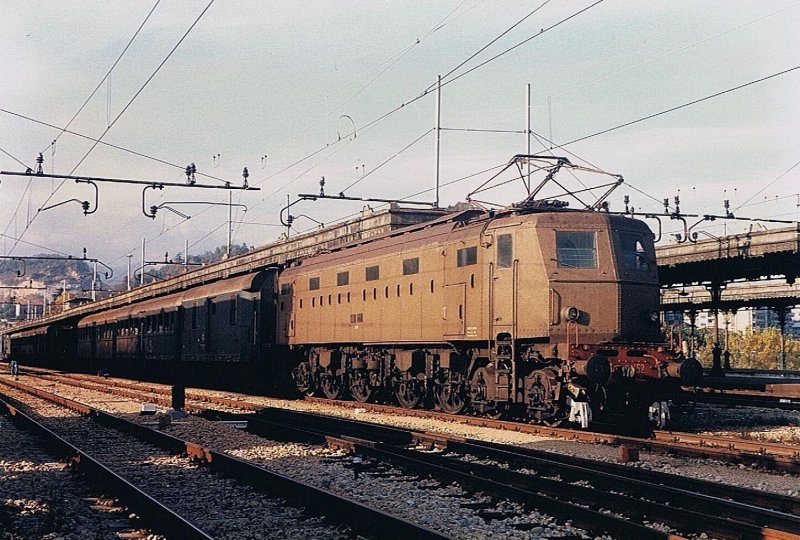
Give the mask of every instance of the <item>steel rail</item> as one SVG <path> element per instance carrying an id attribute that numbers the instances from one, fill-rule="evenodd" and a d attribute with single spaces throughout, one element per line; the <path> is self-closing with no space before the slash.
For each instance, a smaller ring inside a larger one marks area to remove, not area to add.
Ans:
<path id="1" fill-rule="evenodd" d="M 796 446 L 716 436 L 666 431 L 654 431 L 652 438 L 643 438 L 505 421 L 479 417 L 462 416 L 421 409 L 407 409 L 394 406 L 346 401 L 335 401 L 319 398 L 306 397 L 305 400 L 313 403 L 332 404 L 345 408 L 362 408 L 368 411 L 433 419 L 479 427 L 484 427 L 548 437 L 585 442 L 593 444 L 632 445 L 649 451 L 694 457 L 718 459 L 734 463 L 750 464 L 792 472 L 800 472 L 800 449 Z M 264 406 L 240 400 L 187 391 L 186 397 L 197 402 L 219 405 L 251 411 L 262 410 Z M 112 385 L 116 387 L 124 386 L 141 390 L 141 383 L 124 383 L 113 380 Z M 169 390 L 148 386 L 150 391 L 167 395 Z M 168 408 L 170 401 L 153 397 L 153 401 Z M 187 410 L 200 413 L 203 408 L 196 405 L 187 405 Z M 137 398 L 134 394 L 129 394 L 125 397 Z M 71 380 L 73 374 L 67 374 Z"/>
<path id="2" fill-rule="evenodd" d="M 631 495 L 653 499 L 669 504 L 669 508 L 681 508 L 690 513 L 697 508 L 702 508 L 705 516 L 694 516 L 695 525 L 707 525 L 715 520 L 717 515 L 724 515 L 749 525 L 764 526 L 764 530 L 749 529 L 749 533 L 755 535 L 765 534 L 765 538 L 781 538 L 769 527 L 800 532 L 800 499 L 741 488 L 587 459 L 439 434 L 420 434 L 411 430 L 381 426 L 358 421 L 276 409 L 267 409 L 257 415 L 269 418 L 272 423 L 281 423 L 286 426 L 302 425 L 308 431 L 319 431 L 321 435 L 341 435 L 371 440 L 373 444 L 389 443 L 395 445 L 405 445 L 422 442 L 448 450 L 500 461 L 514 461 L 550 474 L 566 475 L 573 480 L 588 480 L 611 491 L 625 491 Z M 672 512 L 662 513 L 663 506 L 649 508 L 650 513 L 665 521 L 676 518 Z M 720 528 L 712 532 L 735 532 L 741 525 L 730 526 L 729 519 L 718 524 Z M 259 421 L 251 418 L 247 425 L 252 429 Z M 230 415 L 231 418 L 244 419 L 249 415 Z M 541 476 L 536 476 L 536 485 L 540 488 Z"/>
<path id="3" fill-rule="evenodd" d="M 65 440 L 20 410 L 13 399 L 0 393 L 0 406 L 3 414 L 7 414 L 15 424 L 22 428 L 30 430 L 41 436 L 48 451 L 56 457 L 67 460 L 86 477 L 89 483 L 100 489 L 106 490 L 135 512 L 151 530 L 175 538 L 198 540 L 213 540 L 213 537 L 202 531 L 168 508 L 129 482 L 106 467 L 98 460 L 88 453 Z"/>
<path id="4" fill-rule="evenodd" d="M 634 532 L 612 528 L 620 525 L 615 521 L 600 521 L 591 512 L 578 516 L 574 510 L 551 504 L 554 497 L 568 504 L 586 505 L 593 509 L 604 508 L 633 518 L 666 523 L 675 528 L 697 532 L 706 532 L 722 538 L 746 538 L 775 539 L 798 538 L 793 531 L 800 531 L 800 517 L 769 508 L 773 503 L 789 511 L 798 509 L 800 500 L 778 495 L 774 497 L 751 490 L 726 486 L 664 474 L 590 460 L 562 456 L 508 446 L 466 440 L 455 437 L 417 433 L 408 430 L 370 425 L 362 422 L 302 413 L 268 410 L 256 416 L 216 412 L 216 417 L 228 419 L 247 419 L 248 431 L 270 438 L 277 436 L 315 443 L 324 442 L 393 463 L 402 468 L 423 468 L 426 472 L 473 485 L 476 490 L 497 492 L 574 522 L 596 532 L 598 524 L 608 532 L 628 537 Z M 426 443 L 428 447 L 438 446 L 444 450 L 507 462 L 512 460 L 517 466 L 537 468 L 536 476 L 405 449 L 379 442 L 388 440 L 394 445 Z M 545 505 L 530 493 L 543 494 L 549 502 Z M 543 476 L 549 474 L 566 477 L 564 481 L 551 480 Z M 650 530 L 634 534 L 636 538 L 652 537 Z M 726 500 L 741 494 L 748 503 Z M 592 484 L 591 488 L 574 483 L 587 480 Z M 708 496 L 704 491 L 717 493 Z M 756 502 L 766 506 L 757 507 Z"/>
<path id="5" fill-rule="evenodd" d="M 766 394 L 762 395 L 739 393 L 734 393 L 730 391 L 722 391 L 724 392 L 687 394 L 680 397 L 681 401 L 689 402 L 750 407 L 755 407 L 793 411 L 800 411 L 800 397 L 784 397 Z"/>
<path id="6" fill-rule="evenodd" d="M 243 460 L 190 441 L 186 441 L 110 414 L 77 401 L 16 382 L 0 379 L 0 384 L 4 384 L 84 414 L 102 425 L 120 430 L 168 451 L 185 454 L 208 466 L 214 472 L 237 480 L 271 496 L 279 496 L 291 504 L 325 516 L 338 523 L 343 523 L 364 534 L 377 538 L 390 537 L 441 540 L 448 540 L 449 536 L 382 511 L 369 507 L 349 498 L 296 480 Z"/>

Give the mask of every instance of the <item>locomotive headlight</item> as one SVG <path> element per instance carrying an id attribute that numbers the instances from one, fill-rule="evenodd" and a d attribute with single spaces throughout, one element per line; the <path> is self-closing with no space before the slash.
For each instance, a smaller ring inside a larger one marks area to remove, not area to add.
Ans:
<path id="1" fill-rule="evenodd" d="M 580 315 L 580 312 L 578 308 L 573 306 L 569 306 L 562 310 L 562 316 L 568 321 L 577 321 Z"/>
<path id="2" fill-rule="evenodd" d="M 649 313 L 649 317 L 650 321 L 655 323 L 660 321 L 660 315 L 658 311 L 654 310 Z"/>

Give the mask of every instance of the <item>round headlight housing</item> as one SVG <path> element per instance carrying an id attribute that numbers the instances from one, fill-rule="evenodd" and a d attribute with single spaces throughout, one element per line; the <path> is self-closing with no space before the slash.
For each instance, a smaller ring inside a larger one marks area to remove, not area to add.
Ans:
<path id="1" fill-rule="evenodd" d="M 565 307 L 562 311 L 562 316 L 568 321 L 577 321 L 580 316 L 580 311 L 577 307 L 573 306 L 568 306 L 570 307 Z"/>

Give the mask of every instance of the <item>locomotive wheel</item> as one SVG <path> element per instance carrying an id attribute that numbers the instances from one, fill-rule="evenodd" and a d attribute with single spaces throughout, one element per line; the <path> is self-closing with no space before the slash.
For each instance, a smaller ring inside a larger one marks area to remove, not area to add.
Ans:
<path id="1" fill-rule="evenodd" d="M 410 377 L 399 381 L 396 385 L 395 396 L 399 404 L 403 407 L 411 409 L 416 408 L 423 401 L 425 392 L 423 387 L 417 379 L 411 378 Z"/>
<path id="2" fill-rule="evenodd" d="M 365 403 L 371 400 L 374 394 L 374 390 L 370 382 L 370 378 L 369 373 L 365 370 L 357 370 L 351 373 L 350 382 L 350 390 L 353 397 L 360 402 Z"/>
<path id="3" fill-rule="evenodd" d="M 463 384 L 459 383 L 451 383 L 447 382 L 438 386 L 436 390 L 436 398 L 439 405 L 444 412 L 452 414 L 459 414 L 466 408 L 467 402 L 465 389 Z"/>
<path id="4" fill-rule="evenodd" d="M 301 393 L 307 396 L 313 396 L 316 391 L 316 387 L 312 373 L 309 364 L 306 362 L 302 362 L 292 370 L 292 375 L 296 386 Z"/>
<path id="5" fill-rule="evenodd" d="M 333 400 L 340 399 L 342 395 L 342 385 L 341 385 L 338 377 L 331 375 L 326 375 L 322 378 L 321 387 L 323 392 L 327 398 Z"/>

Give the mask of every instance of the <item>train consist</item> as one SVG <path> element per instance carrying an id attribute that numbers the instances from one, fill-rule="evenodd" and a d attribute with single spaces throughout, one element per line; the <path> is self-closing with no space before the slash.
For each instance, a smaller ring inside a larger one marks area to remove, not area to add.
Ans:
<path id="1" fill-rule="evenodd" d="M 568 420 L 586 425 L 599 413 L 616 410 L 643 412 L 667 399 L 677 386 L 697 383 L 702 371 L 699 363 L 662 343 L 659 320 L 659 289 L 652 233 L 642 221 L 602 211 L 570 210 L 557 201 L 538 200 L 496 211 L 472 208 L 244 274 L 76 318 L 46 322 L 11 335 L 11 353 L 24 363 L 43 358 L 77 358 L 77 365 L 91 370 L 101 365 L 120 372 L 179 373 L 208 371 L 213 377 L 248 382 L 277 389 L 292 383 L 304 394 L 363 401 L 392 401 L 409 408 L 433 405 L 449 413 L 468 412 L 552 422 Z"/>

